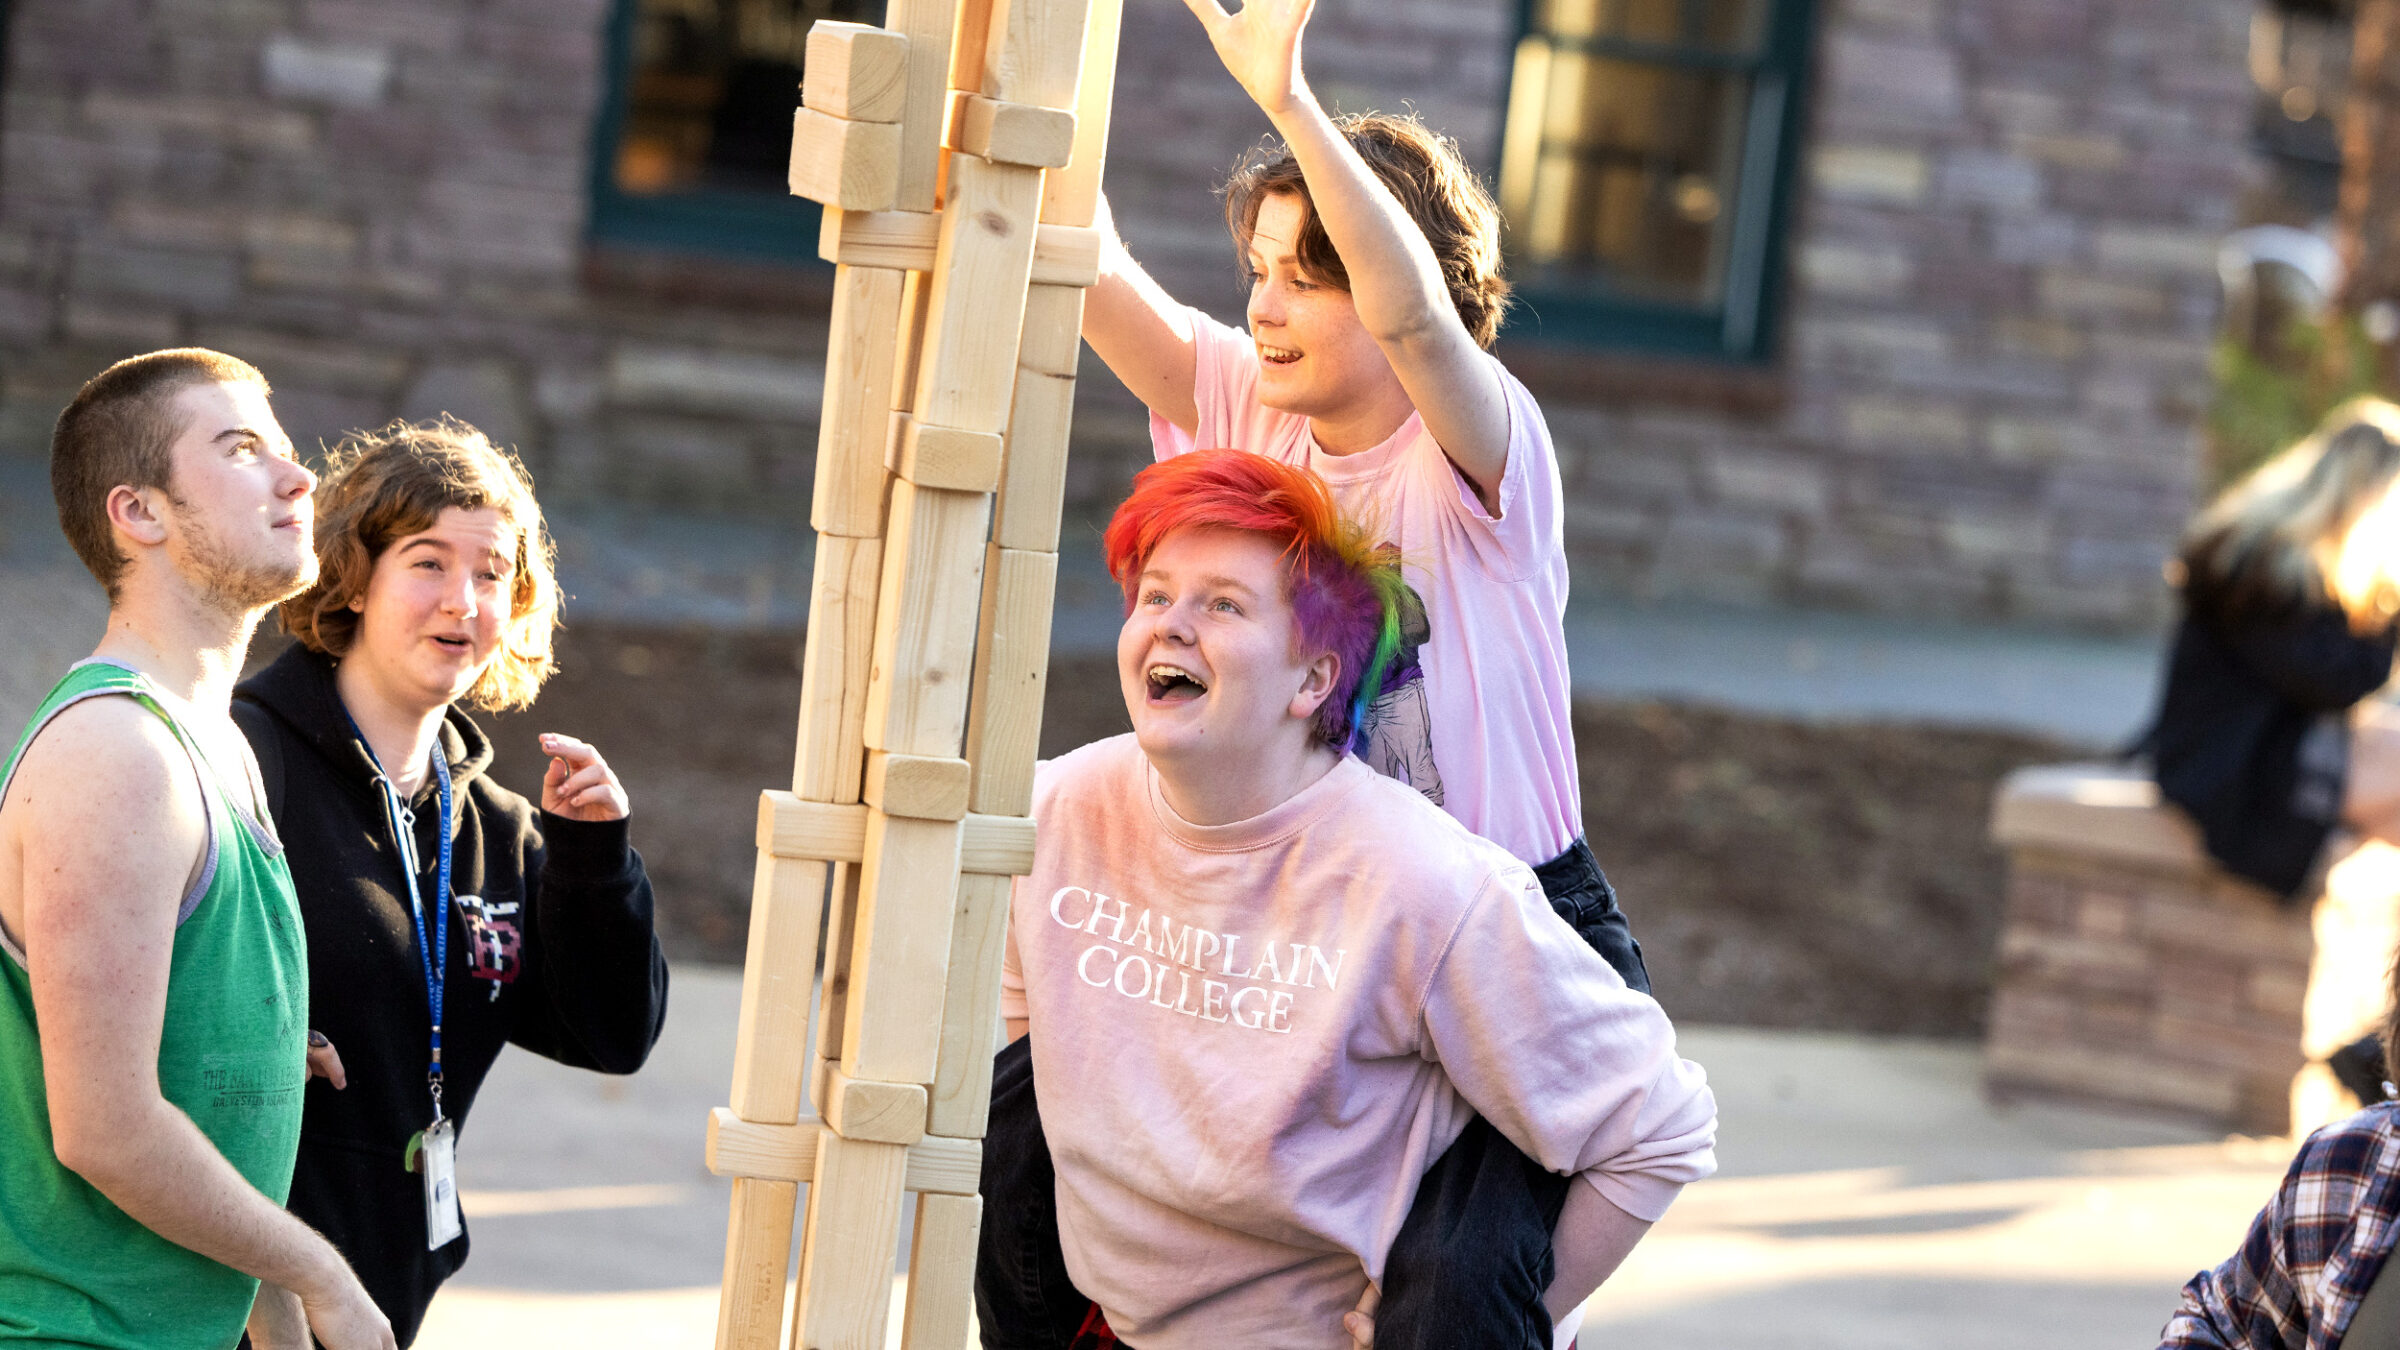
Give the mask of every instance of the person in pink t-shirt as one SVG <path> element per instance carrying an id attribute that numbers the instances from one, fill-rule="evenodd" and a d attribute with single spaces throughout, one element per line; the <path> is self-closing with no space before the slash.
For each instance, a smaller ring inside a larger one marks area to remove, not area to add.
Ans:
<path id="1" fill-rule="evenodd" d="M 1409 117 L 1328 118 L 1309 90 L 1299 57 L 1307 0 L 1262 0 L 1229 17 L 1211 0 L 1189 0 L 1230 71 L 1273 120 L 1283 142 L 1246 160 L 1227 187 L 1227 218 L 1252 280 L 1247 336 L 1169 298 L 1107 230 L 1101 281 L 1089 292 L 1083 329 L 1094 350 L 1151 409 L 1154 443 L 1162 461 L 1201 445 L 1235 447 L 1317 472 L 1345 511 L 1399 551 L 1409 585 L 1401 656 L 1385 691 L 1367 710 L 1359 756 L 1533 867 L 1554 909 L 1638 991 L 1651 987 L 1638 945 L 1583 836 L 1562 621 L 1567 591 L 1560 476 L 1545 422 L 1531 394 L 1489 353 L 1509 291 L 1499 272 L 1499 214 L 1452 144 Z M 1530 1164 L 1501 1133 L 1477 1122 L 1427 1176 L 1421 1203 L 1393 1251 L 1392 1311 L 1416 1326 L 1415 1293 L 1447 1283 L 1459 1216 L 1511 1202 Z M 1023 1087 L 994 1097 L 995 1130 L 1031 1103 L 1030 1058 L 1017 1049 L 996 1062 L 997 1077 Z M 1081 1304 L 1045 1286 L 1019 1302 L 1036 1310 Z"/>
<path id="2" fill-rule="evenodd" d="M 1677 1057 L 1667 1017 L 1554 917 L 1531 868 L 1350 752 L 1396 664 L 1404 585 L 1389 552 L 1341 514 L 1316 476 L 1253 454 L 1215 450 L 1146 469 L 1108 530 L 1109 565 L 1127 592 L 1117 667 L 1134 731 L 1043 764 L 1036 783 L 1037 857 L 1013 896 L 1002 1010 L 1043 1085 L 1038 1134 L 994 1129 L 985 1146 L 987 1221 L 977 1286 L 986 1346 L 1123 1341 L 1147 1350 L 1228 1346 L 1339 1350 L 1362 1343 L 1539 1347 L 1612 1270 L 1685 1184 L 1713 1172 L 1714 1104 L 1699 1068 Z M 1395 1244 L 1434 1163 L 1477 1121 L 1498 1129 L 1557 1189 L 1470 1213 L 1427 1312 L 1403 1321 L 1376 1303 Z M 1055 1210 L 1066 1272 L 1099 1308 L 1076 1325 L 1025 1324 L 1023 1247 L 995 1239 L 1026 1198 L 991 1187 L 1028 1163 L 1055 1168 Z"/>

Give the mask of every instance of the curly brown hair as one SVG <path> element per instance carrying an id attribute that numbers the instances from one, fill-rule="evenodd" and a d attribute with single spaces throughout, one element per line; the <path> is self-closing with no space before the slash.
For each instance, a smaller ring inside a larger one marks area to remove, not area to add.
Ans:
<path id="1" fill-rule="evenodd" d="M 1432 245 L 1452 302 L 1472 339 L 1487 350 L 1496 339 L 1511 288 L 1502 275 L 1501 216 L 1488 190 L 1467 166 L 1454 140 L 1427 127 L 1415 116 L 1371 113 L 1336 117 L 1336 125 Z M 1238 162 L 1224 189 L 1227 224 L 1233 234 L 1238 264 L 1245 267 L 1260 207 L 1268 196 L 1290 193 L 1307 208 L 1295 253 L 1300 266 L 1310 277 L 1350 291 L 1348 271 L 1318 217 L 1300 168 L 1287 146 L 1270 138 Z"/>
<path id="2" fill-rule="evenodd" d="M 496 509 L 517 532 L 510 611 L 499 650 L 461 701 L 473 708 L 502 711 L 529 706 L 554 667 L 552 640 L 559 621 L 553 547 L 526 472 L 516 457 L 464 422 L 446 417 L 422 424 L 397 421 L 373 432 L 353 432 L 332 448 L 315 493 L 315 536 L 321 571 L 314 587 L 283 604 L 278 614 L 284 629 L 312 650 L 341 658 L 355 641 L 361 615 L 352 606 L 365 595 L 376 561 L 398 540 L 433 528 L 444 509 Z"/>

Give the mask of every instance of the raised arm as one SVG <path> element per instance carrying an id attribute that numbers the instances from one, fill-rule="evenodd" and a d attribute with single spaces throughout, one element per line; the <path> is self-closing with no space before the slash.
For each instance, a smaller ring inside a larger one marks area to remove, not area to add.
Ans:
<path id="1" fill-rule="evenodd" d="M 107 697 L 69 708 L 27 750 L 12 790 L 23 863 L 24 939 L 56 1157 L 133 1218 L 168 1240 L 298 1295 L 311 1329 L 332 1350 L 394 1346 L 385 1320 L 332 1246 L 252 1186 L 184 1113 L 163 1097 L 156 1074 L 180 893 L 205 842 L 205 810 L 186 755 L 164 724 L 130 700 Z"/>
<path id="2" fill-rule="evenodd" d="M 1292 152 L 1307 183 L 1312 204 L 1348 273 L 1359 319 L 1384 353 L 1429 431 L 1456 467 L 1475 484 L 1487 510 L 1496 510 L 1509 446 L 1509 409 L 1499 373 L 1470 335 L 1450 299 L 1438 262 L 1423 233 L 1332 122 L 1305 82 L 1299 44 L 1315 0 L 1249 0 L 1238 13 L 1228 14 L 1218 0 L 1184 0 L 1203 25 L 1226 68 L 1265 112 Z"/>
<path id="3" fill-rule="evenodd" d="M 1195 338 L 1189 310 L 1172 299 L 1131 257 L 1116 230 L 1106 198 L 1101 199 L 1096 223 L 1103 240 L 1099 280 L 1086 294 L 1082 336 L 1104 363 L 1146 406 L 1188 434 L 1197 433 L 1198 411 L 1193 393 L 1196 375 Z"/>

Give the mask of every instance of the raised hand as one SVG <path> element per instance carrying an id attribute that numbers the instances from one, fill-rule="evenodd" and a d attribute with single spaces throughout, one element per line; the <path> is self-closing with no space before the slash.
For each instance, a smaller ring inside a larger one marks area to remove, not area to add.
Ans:
<path id="1" fill-rule="evenodd" d="M 562 734 L 544 733 L 539 737 L 543 752 L 551 757 L 542 786 L 542 810 L 564 818 L 581 821 L 607 821 L 625 818 L 629 813 L 629 800 L 620 782 L 593 745 Z"/>
<path id="2" fill-rule="evenodd" d="M 1219 0 L 1184 0 L 1203 25 L 1221 61 L 1242 87 L 1271 117 L 1310 97 L 1301 68 L 1300 38 L 1314 7 L 1314 0 L 1247 0 L 1238 11 L 1229 13 Z"/>

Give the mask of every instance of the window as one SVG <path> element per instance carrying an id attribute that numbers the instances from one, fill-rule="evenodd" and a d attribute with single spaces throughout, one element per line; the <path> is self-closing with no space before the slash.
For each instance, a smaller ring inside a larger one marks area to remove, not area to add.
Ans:
<path id="1" fill-rule="evenodd" d="M 633 245 L 788 258 L 815 258 L 818 206 L 790 196 L 786 184 L 793 111 L 798 105 L 806 34 L 819 18 L 880 23 L 881 0 L 617 0 L 610 36 L 610 81 L 594 143 L 592 233 L 597 240 Z"/>
<path id="2" fill-rule="evenodd" d="M 1516 49 L 1500 178 L 1512 274 L 1523 302 L 1510 327 L 1521 334 L 1748 361 L 1768 355 L 1781 270 L 1779 251 L 1798 129 L 1811 0 L 1522 0 L 1521 36 Z"/>

